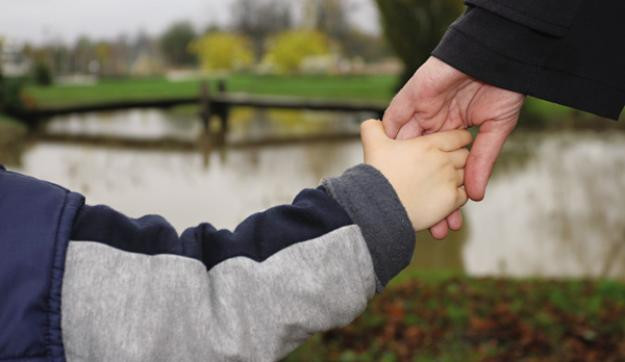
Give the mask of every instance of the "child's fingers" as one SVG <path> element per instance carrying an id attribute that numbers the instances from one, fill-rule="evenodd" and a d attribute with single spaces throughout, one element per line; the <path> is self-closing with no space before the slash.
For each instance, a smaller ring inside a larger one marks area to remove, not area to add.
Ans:
<path id="1" fill-rule="evenodd" d="M 461 149 L 450 152 L 448 154 L 454 167 L 458 169 L 460 168 L 464 168 L 466 164 L 469 154 L 469 150 L 465 148 L 461 148 Z"/>
<path id="2" fill-rule="evenodd" d="M 366 146 L 370 143 L 375 143 L 384 140 L 388 139 L 381 121 L 371 119 L 366 121 L 361 124 L 361 136 L 363 144 Z"/>
<path id="3" fill-rule="evenodd" d="M 464 169 L 459 169 L 457 170 L 456 171 L 456 186 L 460 187 L 461 186 L 464 184 Z"/>
<path id="4" fill-rule="evenodd" d="M 435 133 L 426 136 L 430 142 L 443 151 L 448 152 L 454 151 L 469 145 L 472 141 L 472 137 L 470 133 L 466 130 L 453 130 L 451 131 L 447 131 Z"/>
<path id="5" fill-rule="evenodd" d="M 462 207 L 467 203 L 468 199 L 467 193 L 466 192 L 464 186 L 462 186 L 457 189 L 456 206 L 455 208 L 458 209 Z"/>

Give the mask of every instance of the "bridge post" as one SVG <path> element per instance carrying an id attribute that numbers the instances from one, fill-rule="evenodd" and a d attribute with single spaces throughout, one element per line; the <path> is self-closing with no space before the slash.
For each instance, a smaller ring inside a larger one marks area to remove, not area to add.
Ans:
<path id="1" fill-rule="evenodd" d="M 210 96 L 210 85 L 208 81 L 202 81 L 200 88 L 200 110 L 199 115 L 201 119 L 205 132 L 209 134 L 210 128 L 210 121 L 212 117 L 212 108 Z"/>
<path id="2" fill-rule="evenodd" d="M 220 119 L 221 125 L 221 130 L 225 135 L 228 131 L 229 125 L 229 114 L 230 112 L 228 104 L 224 102 L 220 102 L 215 104 L 216 112 Z M 221 79 L 218 81 L 217 88 L 220 96 L 224 96 L 227 92 L 227 85 L 225 80 Z"/>

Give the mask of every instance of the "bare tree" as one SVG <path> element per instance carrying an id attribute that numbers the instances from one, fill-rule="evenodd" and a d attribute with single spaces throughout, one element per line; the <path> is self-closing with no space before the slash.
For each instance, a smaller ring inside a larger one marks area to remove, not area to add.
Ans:
<path id="1" fill-rule="evenodd" d="M 287 1 L 282 0 L 237 0 L 232 4 L 233 24 L 234 30 L 248 37 L 252 40 L 255 54 L 259 60 L 265 49 L 265 42 L 268 37 L 272 35 L 290 28 L 292 25 L 291 9 Z"/>

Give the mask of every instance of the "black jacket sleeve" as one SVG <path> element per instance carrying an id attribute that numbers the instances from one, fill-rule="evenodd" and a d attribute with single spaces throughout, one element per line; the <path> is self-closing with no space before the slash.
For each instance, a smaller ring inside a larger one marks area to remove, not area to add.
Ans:
<path id="1" fill-rule="evenodd" d="M 617 119 L 625 103 L 625 29 L 622 25 L 622 19 L 625 12 L 625 0 L 466 0 L 468 11 L 452 25 L 438 47 L 434 50 L 433 55 L 476 79 L 504 88 L 573 107 L 607 117 Z"/>

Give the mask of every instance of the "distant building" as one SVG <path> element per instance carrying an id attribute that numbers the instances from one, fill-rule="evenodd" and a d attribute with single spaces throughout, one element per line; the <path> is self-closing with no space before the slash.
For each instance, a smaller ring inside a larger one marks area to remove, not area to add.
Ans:
<path id="1" fill-rule="evenodd" d="M 146 76 L 159 75 L 164 73 L 164 67 L 162 61 L 157 57 L 152 54 L 144 53 L 140 53 L 135 59 L 132 63 L 130 69 L 130 74 L 134 76 Z"/>
<path id="2" fill-rule="evenodd" d="M 131 49 L 129 67 L 130 74 L 134 76 L 147 76 L 163 74 L 165 70 L 164 63 L 159 52 L 158 46 L 156 42 L 145 34 L 140 34 L 134 43 Z"/>

